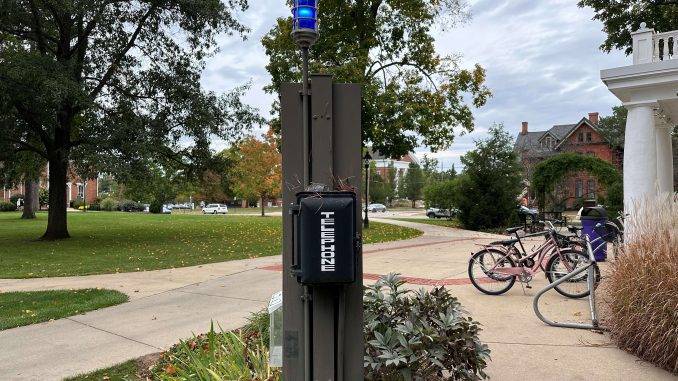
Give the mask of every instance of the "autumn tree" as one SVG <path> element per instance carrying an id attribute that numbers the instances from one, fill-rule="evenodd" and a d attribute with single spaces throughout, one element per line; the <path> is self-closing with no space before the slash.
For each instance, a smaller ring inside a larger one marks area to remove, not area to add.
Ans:
<path id="1" fill-rule="evenodd" d="M 397 158 L 407 154 L 420 144 L 426 145 L 434 151 L 449 148 L 456 133 L 473 130 L 474 125 L 471 108 L 483 106 L 490 95 L 489 90 L 484 86 L 485 70 L 477 64 L 472 70 L 460 69 L 458 56 L 442 56 L 436 52 L 432 29 L 442 26 L 452 27 L 468 17 L 465 5 L 462 0 L 351 0 L 324 0 L 319 3 L 318 16 L 321 21 L 320 39 L 310 50 L 311 71 L 333 74 L 336 81 L 362 84 L 362 140 L 386 157 Z M 282 83 L 301 80 L 301 57 L 295 44 L 290 37 L 292 22 L 290 17 L 278 18 L 276 25 L 261 39 L 269 59 L 267 69 L 273 80 L 264 90 L 277 94 Z M 277 101 L 273 108 L 275 114 L 279 106 Z M 273 127 L 280 128 L 276 121 Z"/>
<path id="2" fill-rule="evenodd" d="M 257 197 L 261 202 L 261 216 L 265 216 L 264 200 L 269 197 L 277 197 L 281 194 L 282 159 L 276 145 L 275 136 L 271 129 L 266 134 L 262 135 L 263 140 L 259 140 L 252 136 L 246 137 L 233 148 L 234 165 L 231 171 L 233 182 L 232 186 L 235 193 L 239 196 L 246 199 Z"/>
<path id="3" fill-rule="evenodd" d="M 94 172 L 112 173 L 123 183 L 131 176 L 142 178 L 150 167 L 160 167 L 168 171 L 203 167 L 212 154 L 208 145 L 214 137 L 230 138 L 259 120 L 257 115 L 239 101 L 243 88 L 224 95 L 207 92 L 200 86 L 200 76 L 206 59 L 217 50 L 215 38 L 219 33 L 242 34 L 248 29 L 236 19 L 234 13 L 247 9 L 247 0 L 130 0 L 0 0 L 0 142 L 8 142 L 11 153 L 29 152 L 49 162 L 49 213 L 45 239 L 68 238 L 65 182 L 70 171 L 86 179 Z"/>

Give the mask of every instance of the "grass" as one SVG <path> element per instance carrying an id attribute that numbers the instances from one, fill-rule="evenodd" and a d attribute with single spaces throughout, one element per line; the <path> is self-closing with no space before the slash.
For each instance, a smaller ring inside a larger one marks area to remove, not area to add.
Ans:
<path id="1" fill-rule="evenodd" d="M 392 218 L 395 220 L 432 225 L 453 228 L 462 228 L 460 222 L 455 219 L 450 220 L 446 219 L 433 219 L 427 218 L 429 219 L 407 218 Z"/>
<path id="2" fill-rule="evenodd" d="M 282 217 L 273 217 L 206 215 L 157 215 L 137 213 L 107 212 L 69 213 L 68 220 L 71 239 L 56 241 L 42 241 L 38 239 L 46 229 L 47 213 L 38 213 L 36 220 L 22 220 L 19 213 L 0 213 L 0 278 L 25 278 L 55 276 L 68 276 L 139 271 L 181 267 L 240 259 L 277 255 L 281 253 L 281 231 Z M 417 230 L 374 222 L 364 234 L 364 243 L 371 243 L 412 238 L 423 233 Z"/>
<path id="3" fill-rule="evenodd" d="M 122 303 L 128 300 L 128 296 L 115 290 L 95 289 L 81 289 L 79 290 L 68 290 L 0 293 L 0 330 L 22 326 L 70 316 Z"/>
<path id="4" fill-rule="evenodd" d="M 62 381 L 99 381 L 103 380 L 116 381 L 139 381 L 146 380 L 138 375 L 141 371 L 139 362 L 137 359 L 133 359 L 120 364 L 118 364 L 108 368 L 102 369 L 89 373 L 67 378 Z"/>

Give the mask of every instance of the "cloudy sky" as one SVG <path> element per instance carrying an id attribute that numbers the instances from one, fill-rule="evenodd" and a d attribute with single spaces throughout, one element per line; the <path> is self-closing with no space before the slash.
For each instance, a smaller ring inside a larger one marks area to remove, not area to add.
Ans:
<path id="1" fill-rule="evenodd" d="M 434 153 L 447 170 L 452 164 L 461 169 L 460 156 L 474 147 L 474 140 L 485 136 L 487 129 L 494 123 L 502 123 L 514 137 L 519 132 L 522 121 L 528 121 L 530 131 L 544 130 L 555 124 L 574 123 L 590 112 L 600 112 L 601 116 L 610 115 L 612 106 L 620 104 L 599 79 L 600 69 L 629 65 L 632 59 L 619 52 L 606 54 L 597 49 L 605 37 L 600 23 L 592 21 L 593 11 L 576 7 L 576 0 L 469 0 L 472 20 L 451 30 L 434 32 L 439 54 L 462 54 L 462 65 L 467 68 L 479 62 L 487 71 L 487 84 L 493 94 L 487 105 L 475 111 L 476 129 L 473 133 L 458 137 L 448 151 Z M 289 11 L 284 0 L 251 0 L 249 10 L 239 15 L 239 19 L 252 29 L 244 43 L 239 38 L 225 38 L 220 41 L 221 52 L 209 61 L 201 81 L 208 90 L 225 91 L 251 80 L 252 87 L 244 100 L 258 108 L 267 118 L 273 97 L 261 89 L 270 81 L 265 68 L 267 58 L 260 43 L 261 37 L 271 28 L 277 17 L 289 15 Z M 420 147 L 416 152 L 420 157 L 429 150 Z"/>

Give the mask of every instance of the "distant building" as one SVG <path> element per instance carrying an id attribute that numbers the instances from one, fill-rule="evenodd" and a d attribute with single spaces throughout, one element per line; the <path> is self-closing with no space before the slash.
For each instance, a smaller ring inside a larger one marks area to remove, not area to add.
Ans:
<path id="1" fill-rule="evenodd" d="M 554 125 L 549 130 L 530 132 L 528 128 L 528 122 L 523 122 L 521 131 L 516 140 L 514 147 L 525 169 L 524 173 L 525 179 L 529 184 L 535 168 L 538 163 L 558 154 L 569 152 L 598 157 L 613 164 L 618 170 L 622 171 L 623 155 L 622 150 L 615 150 L 610 143 L 598 130 L 599 115 L 596 111 L 574 124 L 560 125 Z M 596 199 L 599 195 L 599 187 L 597 178 L 585 172 L 577 172 L 557 186 L 558 190 L 562 193 L 562 198 L 565 208 L 575 208 L 583 199 Z M 535 198 L 534 190 L 530 190 L 527 195 L 528 203 L 532 204 Z"/>
<path id="2" fill-rule="evenodd" d="M 95 199 L 99 196 L 99 178 L 84 180 L 80 179 L 72 175 L 68 182 L 65 185 L 67 190 L 65 202 L 67 206 L 72 206 L 75 201 L 79 199 L 84 200 L 88 203 L 94 203 Z M 3 188 L 2 197 L 2 201 L 9 202 L 12 196 L 18 194 L 24 194 L 24 184 L 21 183 L 13 188 Z M 41 189 L 49 189 L 49 168 L 47 165 L 39 181 L 39 185 Z"/>
<path id="3" fill-rule="evenodd" d="M 419 164 L 419 159 L 412 153 L 405 155 L 397 160 L 388 158 L 375 151 L 370 153 L 380 176 L 384 178 L 388 178 L 388 169 L 391 162 L 396 171 L 396 184 L 404 177 L 408 170 L 410 163 Z"/>

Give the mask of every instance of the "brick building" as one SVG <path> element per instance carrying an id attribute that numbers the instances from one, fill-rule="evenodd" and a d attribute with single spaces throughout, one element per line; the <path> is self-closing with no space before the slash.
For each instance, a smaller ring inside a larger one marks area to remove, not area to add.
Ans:
<path id="1" fill-rule="evenodd" d="M 67 189 L 67 193 L 65 202 L 67 206 L 71 206 L 77 199 L 84 199 L 88 204 L 93 203 L 99 194 L 99 179 L 97 178 L 84 181 L 74 176 L 71 177 L 75 180 L 69 180 L 65 185 Z M 24 184 L 20 183 L 13 188 L 3 188 L 2 196 L 1 200 L 5 202 L 10 202 L 11 195 L 24 194 Z M 39 181 L 39 185 L 41 189 L 49 189 L 49 167 L 46 166 L 45 170 Z"/>
<path id="2" fill-rule="evenodd" d="M 516 140 L 514 147 L 525 169 L 523 174 L 528 184 L 538 163 L 558 154 L 569 152 L 597 157 L 611 163 L 620 171 L 622 170 L 623 152 L 614 149 L 609 142 L 598 130 L 599 114 L 595 111 L 574 124 L 555 125 L 548 130 L 531 132 L 528 129 L 528 122 L 523 122 L 521 131 Z M 556 201 L 561 203 L 566 208 L 577 207 L 583 199 L 595 199 L 601 195 L 597 178 L 586 172 L 577 172 L 557 185 L 553 196 Z M 528 203 L 532 204 L 535 198 L 534 191 L 530 189 L 527 195 Z"/>
<path id="3" fill-rule="evenodd" d="M 386 158 L 378 152 L 369 152 L 375 164 L 377 171 L 381 177 L 385 179 L 388 178 L 388 169 L 390 164 L 392 164 L 396 171 L 396 184 L 407 173 L 410 163 L 420 164 L 418 158 L 412 153 L 404 156 L 397 160 Z"/>

